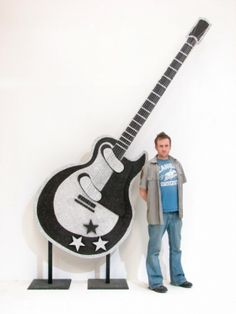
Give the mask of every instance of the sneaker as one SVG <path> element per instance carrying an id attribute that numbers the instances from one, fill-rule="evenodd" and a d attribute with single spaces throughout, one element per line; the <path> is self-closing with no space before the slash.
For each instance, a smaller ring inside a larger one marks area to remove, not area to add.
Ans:
<path id="1" fill-rule="evenodd" d="M 164 286 L 163 285 L 153 288 L 148 288 L 151 290 L 155 292 L 161 293 L 165 293 L 169 290 Z"/>
<path id="2" fill-rule="evenodd" d="M 185 288 L 190 288 L 194 285 L 190 282 L 186 281 L 181 284 L 177 286 L 179 286 Z"/>

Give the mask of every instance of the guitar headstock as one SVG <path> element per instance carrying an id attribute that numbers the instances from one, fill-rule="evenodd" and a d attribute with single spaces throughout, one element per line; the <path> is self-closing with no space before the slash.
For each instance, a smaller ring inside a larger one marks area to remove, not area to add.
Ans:
<path id="1" fill-rule="evenodd" d="M 202 39 L 206 32 L 209 28 L 210 24 L 205 20 L 204 19 L 200 19 L 189 34 L 188 36 L 190 37 L 194 37 L 198 43 Z"/>

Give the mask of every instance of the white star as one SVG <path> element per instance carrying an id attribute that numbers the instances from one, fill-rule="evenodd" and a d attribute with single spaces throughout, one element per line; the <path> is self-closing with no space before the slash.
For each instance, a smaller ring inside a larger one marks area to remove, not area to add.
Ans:
<path id="1" fill-rule="evenodd" d="M 98 238 L 100 239 L 96 242 L 94 242 L 92 243 L 96 245 L 96 247 L 95 251 L 99 250 L 100 248 L 104 250 L 106 250 L 105 245 L 109 242 L 107 241 L 103 241 L 101 237 Z"/>
<path id="2" fill-rule="evenodd" d="M 85 246 L 82 242 L 82 237 L 81 237 L 77 239 L 73 236 L 72 235 L 73 241 L 73 242 L 68 245 L 75 245 L 77 251 L 79 251 L 80 246 Z"/>

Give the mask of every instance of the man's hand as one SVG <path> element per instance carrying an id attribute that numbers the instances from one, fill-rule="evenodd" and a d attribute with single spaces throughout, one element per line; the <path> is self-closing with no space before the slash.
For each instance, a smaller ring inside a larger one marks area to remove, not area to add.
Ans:
<path id="1" fill-rule="evenodd" d="M 146 201 L 147 201 L 147 190 L 142 188 L 140 188 L 139 191 L 141 197 Z"/>

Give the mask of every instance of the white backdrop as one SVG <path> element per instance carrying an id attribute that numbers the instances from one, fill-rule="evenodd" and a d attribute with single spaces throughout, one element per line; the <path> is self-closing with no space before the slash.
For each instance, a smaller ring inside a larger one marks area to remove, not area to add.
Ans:
<path id="1" fill-rule="evenodd" d="M 236 229 L 235 224 L 235 133 L 236 14 L 236 1 L 224 0 L 181 0 L 177 1 L 165 0 L 99 0 L 80 1 L 50 0 L 34 1 L 0 0 L 0 7 L 0 170 L 0 193 L 1 197 L 0 240 L 1 253 L 0 266 L 0 280 L 28 280 L 45 277 L 47 273 L 47 241 L 40 232 L 35 221 L 33 205 L 37 191 L 46 178 L 57 169 L 72 163 L 78 163 L 85 160 L 96 138 L 102 135 L 109 135 L 118 138 L 185 41 L 186 36 L 200 16 L 206 18 L 212 25 L 202 42 L 196 46 L 128 151 L 127 156 L 134 159 L 144 150 L 148 152 L 150 159 L 154 154 L 153 139 L 159 131 L 166 131 L 173 139 L 172 154 L 182 162 L 188 179 L 184 192 L 183 263 L 187 277 L 191 281 L 211 285 L 224 285 L 230 288 L 235 280 L 236 255 L 235 250 Z M 111 276 L 146 282 L 145 261 L 147 238 L 145 205 L 138 194 L 138 178 L 132 186 L 133 205 L 136 212 L 132 231 L 129 237 L 112 256 Z M 90 260 L 78 258 L 54 248 L 54 277 L 59 278 L 85 279 L 104 276 L 105 258 Z M 165 239 L 162 257 L 163 271 L 168 282 L 167 243 Z"/>

